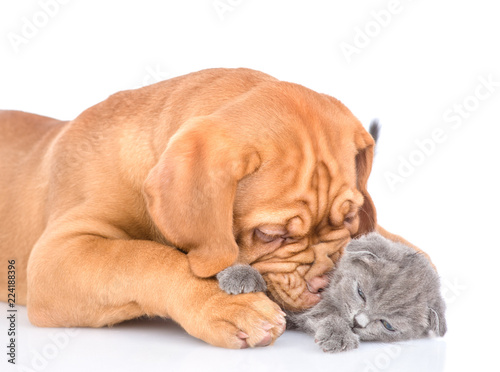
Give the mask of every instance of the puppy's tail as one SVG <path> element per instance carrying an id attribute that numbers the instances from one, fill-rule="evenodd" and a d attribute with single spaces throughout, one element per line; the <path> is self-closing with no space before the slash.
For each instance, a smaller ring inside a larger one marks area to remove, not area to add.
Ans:
<path id="1" fill-rule="evenodd" d="M 381 127 L 379 123 L 378 119 L 374 119 L 370 124 L 369 128 L 369 132 L 375 141 L 376 145 L 377 144 L 380 133 L 380 129 Z"/>

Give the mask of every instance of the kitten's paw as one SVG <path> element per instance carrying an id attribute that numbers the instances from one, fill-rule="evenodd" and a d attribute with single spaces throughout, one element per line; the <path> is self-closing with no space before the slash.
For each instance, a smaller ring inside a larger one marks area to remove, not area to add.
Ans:
<path id="1" fill-rule="evenodd" d="M 359 336 L 353 333 L 347 333 L 345 334 L 335 335 L 331 335 L 330 338 L 317 340 L 317 342 L 324 352 L 332 353 L 346 351 L 358 348 L 359 346 Z"/>
<path id="2" fill-rule="evenodd" d="M 341 320 L 327 318 L 320 323 L 315 334 L 315 342 L 326 352 L 332 353 L 350 350 L 357 348 L 359 345 L 360 340 L 359 336 L 352 332 L 351 328 L 345 326 Z"/>
<path id="3" fill-rule="evenodd" d="M 227 293 L 230 294 L 238 294 L 254 292 L 265 292 L 267 288 L 266 284 L 260 273 L 249 265 L 234 265 L 218 273 L 216 276 L 219 282 L 219 287 Z"/>

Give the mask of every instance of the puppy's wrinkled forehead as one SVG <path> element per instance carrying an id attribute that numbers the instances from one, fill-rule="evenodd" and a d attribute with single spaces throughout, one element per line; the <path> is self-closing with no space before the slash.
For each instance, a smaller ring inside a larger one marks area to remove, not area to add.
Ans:
<path id="1" fill-rule="evenodd" d="M 356 159 L 358 148 L 364 145 L 358 133 L 363 130 L 361 125 L 345 106 L 333 98 L 310 91 L 304 88 L 289 84 L 287 94 L 272 98 L 260 115 L 265 115 L 267 110 L 271 111 L 270 117 L 265 118 L 271 128 L 270 133 L 260 140 L 265 143 L 261 152 L 262 164 L 257 173 L 241 181 L 237 193 L 235 208 L 235 216 L 242 226 L 263 223 L 280 225 L 286 222 L 292 235 L 304 236 L 314 228 L 320 229 L 325 225 L 335 226 L 340 225 L 347 214 L 360 207 L 363 202 L 363 197 L 357 188 Z M 272 111 L 276 111 L 273 118 Z"/>

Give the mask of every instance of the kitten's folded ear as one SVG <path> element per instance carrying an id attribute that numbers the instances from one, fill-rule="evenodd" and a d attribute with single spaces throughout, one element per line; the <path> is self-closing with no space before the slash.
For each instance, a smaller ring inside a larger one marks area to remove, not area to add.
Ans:
<path id="1" fill-rule="evenodd" d="M 427 334 L 433 333 L 436 335 L 441 337 L 445 335 L 447 328 L 445 317 L 445 309 L 446 307 L 443 299 L 439 297 L 439 299 L 433 306 L 429 307 L 429 327 L 427 330 Z"/>
<path id="2" fill-rule="evenodd" d="M 351 261 L 363 263 L 368 265 L 378 260 L 379 258 L 377 255 L 370 251 L 366 250 L 352 251 L 347 251 L 346 249 L 346 257 L 348 257 Z"/>
<path id="3" fill-rule="evenodd" d="M 346 246 L 344 256 L 352 261 L 357 261 L 362 263 L 369 264 L 379 260 L 379 256 L 376 255 L 372 250 L 374 243 L 370 240 L 376 238 L 375 233 L 371 233 L 358 238 L 353 240 Z"/>

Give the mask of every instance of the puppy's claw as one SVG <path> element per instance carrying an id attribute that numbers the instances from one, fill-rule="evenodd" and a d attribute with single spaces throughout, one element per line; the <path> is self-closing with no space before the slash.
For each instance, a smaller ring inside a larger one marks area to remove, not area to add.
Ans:
<path id="1" fill-rule="evenodd" d="M 265 337 L 257 344 L 254 346 L 262 347 L 270 345 L 272 341 L 272 337 L 270 333 L 267 333 Z"/>
<path id="2" fill-rule="evenodd" d="M 274 328 L 274 326 L 268 322 L 265 322 L 262 327 L 265 331 L 269 331 L 270 329 Z"/>
<path id="3" fill-rule="evenodd" d="M 237 337 L 239 337 L 241 339 L 245 339 L 249 337 L 250 336 L 242 331 L 240 331 L 237 333 Z"/>

